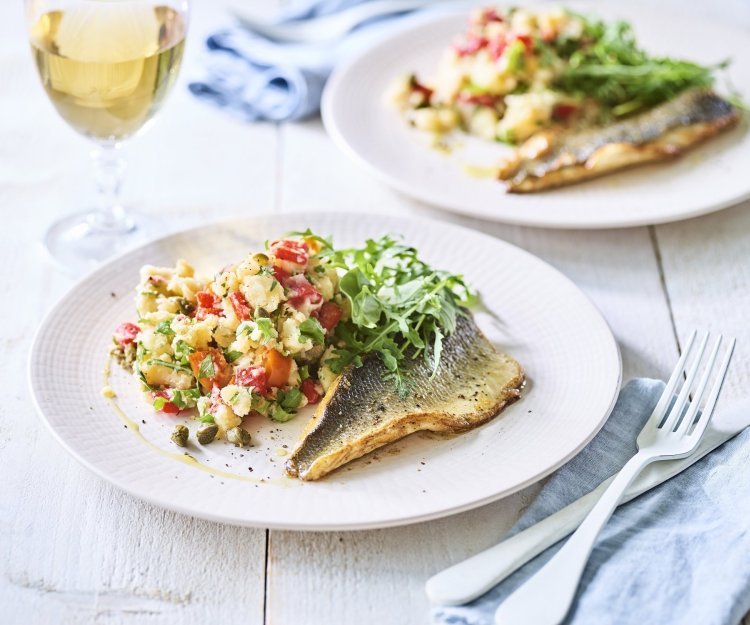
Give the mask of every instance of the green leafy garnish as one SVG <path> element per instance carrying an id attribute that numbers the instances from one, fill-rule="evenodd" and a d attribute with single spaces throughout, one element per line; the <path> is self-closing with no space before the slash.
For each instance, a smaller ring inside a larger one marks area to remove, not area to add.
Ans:
<path id="1" fill-rule="evenodd" d="M 178 372 L 187 373 L 192 375 L 192 371 L 187 367 L 181 364 L 167 361 L 160 359 L 149 359 L 146 363 L 147 366 L 156 365 L 168 368 Z"/>
<path id="2" fill-rule="evenodd" d="M 334 357 L 325 362 L 335 373 L 340 373 L 349 363 L 360 367 L 364 354 L 377 353 L 400 392 L 405 395 L 409 391 L 402 370 L 403 359 L 423 356 L 432 365 L 433 377 L 439 369 L 443 338 L 453 333 L 458 315 L 463 314 L 463 308 L 474 304 L 477 296 L 466 284 L 461 276 L 434 269 L 418 257 L 416 249 L 403 244 L 387 235 L 376 240 L 368 239 L 363 247 L 325 252 L 333 266 L 346 270 L 340 281 L 340 289 L 351 305 L 351 318 L 337 325 L 335 337 L 343 345 L 334 349 Z"/>
<path id="3" fill-rule="evenodd" d="M 240 351 L 225 351 L 224 355 L 226 360 L 230 364 L 234 362 L 244 354 Z"/>
<path id="4" fill-rule="evenodd" d="M 212 379 L 216 376 L 214 363 L 211 355 L 206 355 L 200 363 L 198 371 L 198 379 Z"/>
<path id="5" fill-rule="evenodd" d="M 268 416 L 273 420 L 279 422 L 285 422 L 290 420 L 295 417 L 297 413 L 285 411 L 281 406 L 277 404 L 273 404 L 270 409 Z"/>
<path id="6" fill-rule="evenodd" d="M 266 343 L 278 338 L 278 334 L 273 322 L 269 317 L 259 317 L 254 320 L 262 336 L 262 342 Z"/>
<path id="7" fill-rule="evenodd" d="M 315 344 L 323 344 L 325 341 L 325 331 L 317 319 L 310 317 L 301 323 L 299 326 L 300 335 L 302 339 L 310 339 Z"/>
<path id="8" fill-rule="evenodd" d="M 309 378 L 310 376 L 309 370 L 309 366 L 308 365 L 304 365 L 299 367 L 298 372 L 299 370 L 300 379 L 303 381 Z"/>
<path id="9" fill-rule="evenodd" d="M 197 401 L 201 396 L 200 388 L 185 389 L 187 390 L 174 389 L 172 392 L 172 397 L 170 401 L 180 409 L 183 409 L 195 407 Z"/>
<path id="10" fill-rule="evenodd" d="M 276 401 L 286 412 L 294 412 L 301 404 L 303 396 L 299 390 L 295 388 L 292 388 L 286 391 L 282 390 L 277 391 Z"/>
<path id="11" fill-rule="evenodd" d="M 155 333 L 163 335 L 169 338 L 173 337 L 175 334 L 174 330 L 172 330 L 170 320 L 165 320 L 158 324 L 158 325 L 154 331 Z"/>
<path id="12" fill-rule="evenodd" d="M 613 116 L 620 117 L 656 105 L 673 98 L 685 89 L 696 87 L 709 87 L 714 83 L 714 71 L 728 66 L 728 60 L 712 66 L 703 66 L 687 61 L 663 57 L 652 57 L 638 47 L 632 27 L 626 21 L 606 22 L 585 18 L 584 42 L 573 45 L 569 40 L 559 40 L 554 43 L 562 57 L 569 56 L 566 68 L 554 85 L 559 90 L 579 96 L 596 98 Z"/>
<path id="13" fill-rule="evenodd" d="M 526 45 L 522 41 L 516 40 L 510 45 L 505 53 L 507 60 L 507 66 L 510 71 L 517 72 L 523 69 L 525 62 Z"/>
<path id="14" fill-rule="evenodd" d="M 174 354 L 176 359 L 183 365 L 187 366 L 189 362 L 188 356 L 196 350 L 183 340 L 178 340 L 174 346 Z"/>

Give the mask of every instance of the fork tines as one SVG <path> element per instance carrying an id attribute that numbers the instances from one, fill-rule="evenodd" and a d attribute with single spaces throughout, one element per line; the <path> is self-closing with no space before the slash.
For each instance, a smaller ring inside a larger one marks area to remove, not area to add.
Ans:
<path id="1" fill-rule="evenodd" d="M 658 428 L 688 436 L 700 436 L 705 429 L 717 401 L 733 352 L 736 341 L 734 338 L 728 339 L 720 365 L 715 366 L 725 338 L 721 335 L 716 338 L 707 359 L 703 359 L 710 337 L 708 331 L 703 335 L 696 348 L 697 331 L 693 331 L 654 411 L 652 417 L 659 419 Z M 708 393 L 705 392 L 713 378 L 713 382 Z"/>

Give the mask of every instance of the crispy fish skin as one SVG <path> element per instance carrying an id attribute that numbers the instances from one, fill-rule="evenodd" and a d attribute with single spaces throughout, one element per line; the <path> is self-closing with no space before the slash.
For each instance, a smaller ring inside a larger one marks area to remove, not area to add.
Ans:
<path id="1" fill-rule="evenodd" d="M 409 364 L 410 394 L 405 397 L 399 396 L 392 380 L 385 379 L 386 370 L 379 357 L 371 354 L 360 368 L 347 367 L 329 389 L 286 464 L 287 473 L 303 480 L 317 480 L 337 468 L 380 447 L 420 430 L 439 432 L 463 432 L 489 421 L 504 407 L 519 397 L 524 375 L 521 366 L 509 356 L 499 353 L 478 328 L 470 315 L 459 317 L 456 331 L 444 341 L 440 368 L 435 378 L 430 381 L 431 369 L 421 356 Z"/>
<path id="2" fill-rule="evenodd" d="M 710 91 L 702 89 L 693 89 L 684 92 L 674 99 L 639 115 L 608 126 L 577 131 L 554 133 L 547 132 L 531 139 L 517 150 L 516 156 L 500 167 L 499 178 L 505 181 L 507 191 L 514 193 L 527 193 L 572 184 L 634 166 L 677 157 L 701 142 L 734 125 L 739 119 L 739 112 L 731 104 Z"/>

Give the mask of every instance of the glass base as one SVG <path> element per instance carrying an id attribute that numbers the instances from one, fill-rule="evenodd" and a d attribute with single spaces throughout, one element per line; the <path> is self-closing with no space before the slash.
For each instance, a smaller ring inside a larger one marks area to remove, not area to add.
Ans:
<path id="1" fill-rule="evenodd" d="M 64 270 L 71 275 L 79 276 L 93 269 L 104 261 L 149 239 L 156 229 L 154 223 L 141 215 L 135 215 L 129 212 L 125 218 L 115 224 L 102 222 L 98 214 L 90 211 L 70 215 L 54 223 L 45 233 L 43 242 L 52 259 Z"/>

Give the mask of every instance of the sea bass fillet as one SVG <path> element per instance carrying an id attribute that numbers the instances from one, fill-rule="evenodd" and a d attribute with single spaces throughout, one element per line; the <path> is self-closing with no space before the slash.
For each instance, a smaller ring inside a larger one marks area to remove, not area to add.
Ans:
<path id="1" fill-rule="evenodd" d="M 521 366 L 509 356 L 499 353 L 478 328 L 470 314 L 458 318 L 456 331 L 444 340 L 440 368 L 435 378 L 430 381 L 431 367 L 420 357 L 410 362 L 407 374 L 411 391 L 405 398 L 399 395 L 392 380 L 385 379 L 386 369 L 377 355 L 368 356 L 360 368 L 347 367 L 329 389 L 286 464 L 287 473 L 305 480 L 317 480 L 335 469 L 380 447 L 420 430 L 440 432 L 459 432 L 471 429 L 492 419 L 504 406 L 518 398 L 524 377 Z"/>
<path id="2" fill-rule="evenodd" d="M 499 178 L 504 181 L 509 192 L 520 193 L 532 192 L 571 184 L 633 166 L 676 157 L 702 141 L 734 125 L 739 120 L 739 112 L 731 104 L 710 91 L 702 89 L 693 89 L 684 92 L 674 99 L 636 116 L 608 126 L 563 132 L 545 131 L 534 136 L 517 149 L 515 155 L 500 166 Z"/>

